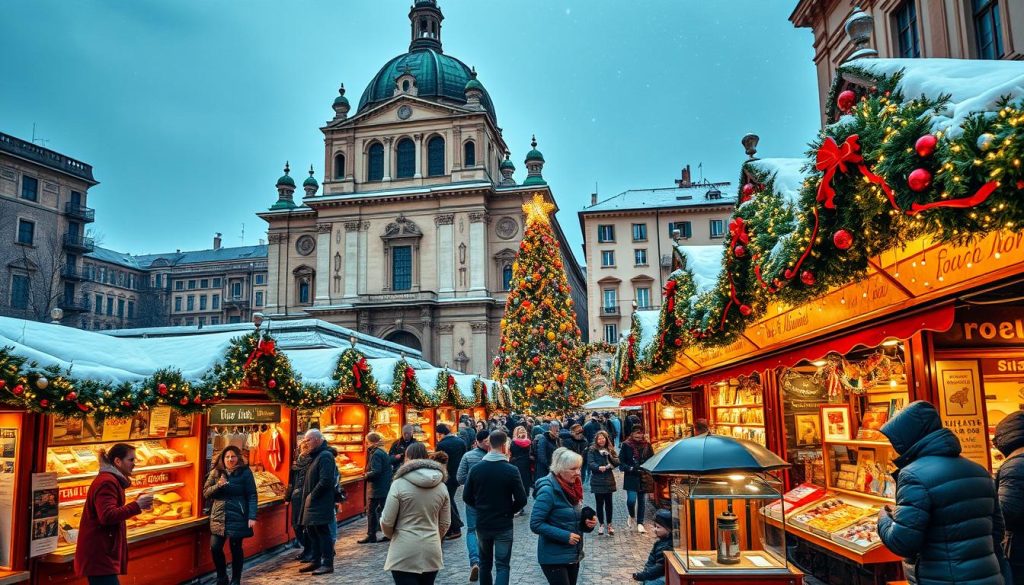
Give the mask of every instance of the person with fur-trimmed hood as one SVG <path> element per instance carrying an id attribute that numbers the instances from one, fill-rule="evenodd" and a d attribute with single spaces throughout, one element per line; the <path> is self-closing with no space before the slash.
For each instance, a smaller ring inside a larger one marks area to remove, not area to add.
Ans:
<path id="1" fill-rule="evenodd" d="M 395 474 L 381 517 L 381 527 L 386 537 L 391 539 L 384 570 L 391 571 L 396 584 L 413 583 L 420 585 L 432 585 L 443 565 L 442 541 L 451 523 L 451 503 L 446 485 L 447 473 L 445 466 L 428 458 L 426 447 L 420 442 L 409 445 L 403 458 L 404 462 Z"/>

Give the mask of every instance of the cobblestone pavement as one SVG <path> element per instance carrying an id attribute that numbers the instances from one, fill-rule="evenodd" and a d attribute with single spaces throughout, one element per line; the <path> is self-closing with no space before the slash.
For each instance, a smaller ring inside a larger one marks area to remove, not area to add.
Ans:
<path id="1" fill-rule="evenodd" d="M 383 569 L 388 544 L 359 545 L 355 542 L 365 535 L 365 520 L 361 518 L 340 528 L 336 546 L 337 554 L 334 575 L 315 577 L 297 573 L 299 564 L 293 560 L 297 550 L 291 548 L 264 559 L 251 568 L 247 567 L 243 579 L 244 585 L 280 585 L 299 581 L 327 585 L 358 583 L 368 585 L 392 585 L 394 580 Z M 614 496 L 614 536 L 598 536 L 596 531 L 585 537 L 585 555 L 579 581 L 580 585 L 627 585 L 633 582 L 630 575 L 642 567 L 654 541 L 652 509 L 648 508 L 646 536 L 627 532 L 625 526 L 626 513 L 625 492 L 620 490 Z M 516 518 L 512 566 L 511 585 L 547 585 L 537 562 L 537 536 L 529 530 L 529 515 L 532 505 L 532 497 L 524 515 Z M 437 578 L 436 585 L 450 585 L 468 583 L 469 565 L 464 537 L 456 540 L 443 541 L 444 566 Z M 593 496 L 587 491 L 584 504 L 594 507 Z M 456 498 L 463 512 L 461 488 Z"/>

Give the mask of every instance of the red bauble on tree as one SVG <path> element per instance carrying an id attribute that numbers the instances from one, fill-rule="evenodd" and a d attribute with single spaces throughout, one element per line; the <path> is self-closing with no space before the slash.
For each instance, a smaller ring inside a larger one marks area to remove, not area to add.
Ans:
<path id="1" fill-rule="evenodd" d="M 733 249 L 735 257 L 740 258 L 744 257 L 746 255 L 746 251 L 745 247 L 741 245 L 738 245 Z"/>
<path id="2" fill-rule="evenodd" d="M 740 313 L 744 316 L 748 316 L 751 314 L 752 310 L 750 306 L 743 304 L 745 305 L 740 305 L 739 309 Z"/>
<path id="3" fill-rule="evenodd" d="M 166 384 L 162 383 L 161 382 L 158 386 L 158 392 L 161 396 L 165 396 L 168 394 L 168 390 Z"/>
<path id="4" fill-rule="evenodd" d="M 12 390 L 13 394 L 14 394 L 18 396 L 22 395 L 24 392 L 24 388 L 21 384 L 17 384 Z"/>
<path id="5" fill-rule="evenodd" d="M 915 150 L 920 157 L 929 157 L 934 153 L 937 143 L 937 137 L 931 134 L 927 134 L 920 137 L 915 144 Z"/>
<path id="6" fill-rule="evenodd" d="M 838 229 L 833 235 L 833 242 L 836 247 L 841 250 L 847 250 L 853 245 L 853 236 L 847 229 Z"/>
<path id="7" fill-rule="evenodd" d="M 49 403 L 50 404 L 48 399 L 41 399 L 39 402 L 39 406 L 44 409 L 49 407 Z"/>
<path id="8" fill-rule="evenodd" d="M 121 402 L 121 405 L 126 408 L 130 408 L 131 407 L 131 403 L 128 401 L 126 400 Z"/>
<path id="9" fill-rule="evenodd" d="M 183 407 L 184 406 L 189 404 L 189 398 L 187 397 L 182 397 L 179 401 L 179 405 L 180 403 Z"/>
<path id="10" fill-rule="evenodd" d="M 816 282 L 816 278 L 813 272 L 809 270 L 804 270 L 800 275 L 801 282 L 808 286 L 813 286 Z"/>
<path id="11" fill-rule="evenodd" d="M 752 183 L 746 183 L 742 186 L 741 191 L 743 197 L 748 198 L 752 197 L 756 191 L 756 186 Z"/>
<path id="12" fill-rule="evenodd" d="M 267 384 L 268 388 L 273 389 L 277 386 L 277 383 L 275 379 L 270 379 Z"/>
<path id="13" fill-rule="evenodd" d="M 73 391 L 72 391 L 65 395 L 65 400 L 70 401 L 75 401 L 77 398 L 77 393 Z"/>
<path id="14" fill-rule="evenodd" d="M 919 168 L 911 172 L 908 178 L 907 182 L 910 189 L 916 192 L 924 191 L 930 187 L 932 179 L 932 175 L 927 169 Z"/>
<path id="15" fill-rule="evenodd" d="M 676 347 L 681 347 L 683 343 L 682 340 L 683 339 L 677 338 L 673 342 Z"/>
<path id="16" fill-rule="evenodd" d="M 836 104 L 840 110 L 845 113 L 850 111 L 856 103 L 856 94 L 850 90 L 845 90 L 838 95 Z"/>

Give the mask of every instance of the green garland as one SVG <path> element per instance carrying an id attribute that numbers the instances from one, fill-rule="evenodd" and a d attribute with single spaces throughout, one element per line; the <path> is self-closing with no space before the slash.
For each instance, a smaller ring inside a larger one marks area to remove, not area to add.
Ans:
<path id="1" fill-rule="evenodd" d="M 212 404 L 223 400 L 227 395 L 228 390 L 226 386 L 217 386 L 200 383 L 193 384 L 184 378 L 179 370 L 170 368 L 159 370 L 141 383 L 141 389 L 140 393 L 148 405 L 165 405 L 170 406 L 182 413 L 192 413 L 203 412 Z"/>
<path id="2" fill-rule="evenodd" d="M 339 395 L 354 395 L 362 402 L 369 405 L 386 406 L 393 404 L 392 400 L 386 399 L 381 393 L 377 382 L 372 373 L 372 367 L 363 353 L 353 348 L 348 348 L 341 355 L 332 377 L 336 382 Z M 356 374 L 358 370 L 358 379 Z"/>
<path id="3" fill-rule="evenodd" d="M 675 270 L 669 277 L 665 287 L 664 297 L 657 327 L 658 337 L 652 341 L 638 365 L 644 372 L 661 373 L 667 370 L 675 360 L 677 353 L 691 341 L 691 335 L 686 326 L 686 309 L 695 292 L 692 275 L 685 270 Z"/>
<path id="4" fill-rule="evenodd" d="M 475 403 L 472 399 L 466 399 L 462 397 L 454 377 L 446 368 L 438 373 L 435 384 L 434 396 L 437 401 L 436 405 L 451 405 L 458 409 L 464 409 L 472 407 Z"/>
<path id="5" fill-rule="evenodd" d="M 421 385 L 411 365 L 404 358 L 397 361 L 394 368 L 392 390 L 397 402 L 402 401 L 420 408 L 436 407 L 439 403 L 435 400 L 435 396 L 430 395 Z"/>

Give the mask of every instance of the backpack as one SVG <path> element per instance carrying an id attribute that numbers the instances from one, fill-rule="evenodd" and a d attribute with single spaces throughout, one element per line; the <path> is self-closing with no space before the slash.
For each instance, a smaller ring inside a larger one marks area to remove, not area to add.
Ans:
<path id="1" fill-rule="evenodd" d="M 347 501 L 347 496 L 344 487 L 341 483 L 341 478 L 336 466 L 335 467 L 335 482 L 334 503 L 343 503 Z"/>

